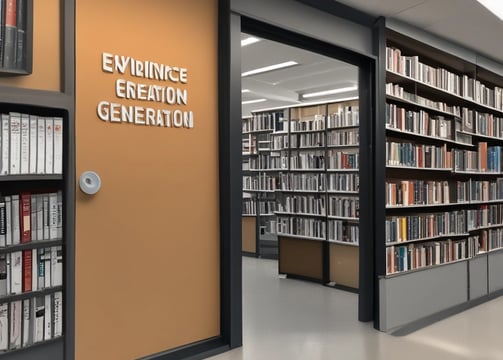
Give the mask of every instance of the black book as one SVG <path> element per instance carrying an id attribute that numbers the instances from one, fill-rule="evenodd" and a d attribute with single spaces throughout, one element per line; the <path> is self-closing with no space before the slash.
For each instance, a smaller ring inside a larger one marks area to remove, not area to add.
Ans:
<path id="1" fill-rule="evenodd" d="M 4 68 L 12 69 L 16 67 L 17 33 L 17 19 L 16 0 L 6 0 L 5 13 L 5 33 L 4 42 L 3 65 Z"/>
<path id="2" fill-rule="evenodd" d="M 19 69 L 25 69 L 26 65 L 26 18 L 27 18 L 26 14 L 27 0 L 17 0 L 16 18 L 17 20 L 17 38 L 16 61 L 16 67 Z"/>
<path id="3" fill-rule="evenodd" d="M 3 59 L 5 36 L 5 8 L 6 4 L 5 1 L 7 0 L 0 0 L 0 65 L 3 64 Z"/>

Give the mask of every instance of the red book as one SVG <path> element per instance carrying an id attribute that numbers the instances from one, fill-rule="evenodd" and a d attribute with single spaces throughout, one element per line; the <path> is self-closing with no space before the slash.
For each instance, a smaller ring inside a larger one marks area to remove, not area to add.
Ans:
<path id="1" fill-rule="evenodd" d="M 22 262 L 23 260 L 22 266 L 23 264 L 22 273 L 23 277 L 22 290 L 24 292 L 28 292 L 32 291 L 32 250 L 23 250 L 23 255 Z"/>
<path id="2" fill-rule="evenodd" d="M 6 3 L 5 24 L 7 26 L 13 26 L 13 27 L 17 26 L 17 20 L 16 16 L 17 8 L 17 1 L 15 0 L 7 0 Z"/>
<path id="3" fill-rule="evenodd" d="M 20 213 L 20 222 L 21 240 L 20 238 L 21 243 L 31 242 L 31 197 L 30 193 L 26 192 L 22 192 L 20 195 L 20 207 L 19 205 Z"/>

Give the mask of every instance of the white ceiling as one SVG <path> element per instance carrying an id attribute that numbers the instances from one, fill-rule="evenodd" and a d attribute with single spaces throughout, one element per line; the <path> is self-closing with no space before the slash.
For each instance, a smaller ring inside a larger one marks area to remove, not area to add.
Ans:
<path id="1" fill-rule="evenodd" d="M 347 92 L 331 96 L 311 98 L 307 100 L 299 97 L 302 93 L 312 92 L 344 87 L 357 86 L 358 72 L 357 67 L 337 60 L 304 50 L 268 40 L 262 39 L 258 42 L 241 48 L 242 66 L 242 72 L 244 72 L 266 66 L 294 60 L 298 65 L 242 78 L 242 89 L 250 90 L 250 92 L 242 94 L 242 101 L 261 99 L 267 99 L 267 101 L 242 106 L 242 115 L 247 116 L 253 110 L 293 105 L 308 101 L 324 101 L 331 99 L 353 97 L 357 95 L 357 91 Z M 241 39 L 249 38 L 249 34 L 242 34 Z"/>
<path id="2" fill-rule="evenodd" d="M 407 23 L 476 51 L 503 63 L 503 47 L 500 42 L 503 31 L 503 22 L 475 0 L 339 0 L 339 2 L 375 16 L 383 16 Z"/>

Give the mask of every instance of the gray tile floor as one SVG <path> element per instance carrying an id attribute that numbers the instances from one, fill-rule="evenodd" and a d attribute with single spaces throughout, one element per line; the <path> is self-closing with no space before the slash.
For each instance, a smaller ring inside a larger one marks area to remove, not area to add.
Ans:
<path id="1" fill-rule="evenodd" d="M 459 360 L 465 359 L 488 360 L 503 360 L 503 297 L 494 300 L 424 328 L 406 336 L 398 337 L 385 334 L 373 329 L 371 324 L 357 322 L 357 295 L 298 280 L 280 279 L 277 274 L 277 261 L 243 257 L 243 347 L 211 358 L 213 360 L 266 360 L 271 359 L 306 360 L 328 359 L 355 360 Z"/>

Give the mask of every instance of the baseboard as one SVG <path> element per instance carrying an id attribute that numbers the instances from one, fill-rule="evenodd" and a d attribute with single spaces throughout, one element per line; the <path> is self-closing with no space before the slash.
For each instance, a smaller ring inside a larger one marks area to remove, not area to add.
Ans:
<path id="1" fill-rule="evenodd" d="M 201 360 L 224 352 L 230 350 L 230 346 L 224 342 L 224 341 L 221 337 L 217 337 L 186 345 L 163 352 L 136 359 L 139 360 Z"/>

